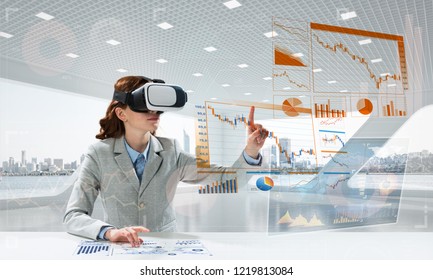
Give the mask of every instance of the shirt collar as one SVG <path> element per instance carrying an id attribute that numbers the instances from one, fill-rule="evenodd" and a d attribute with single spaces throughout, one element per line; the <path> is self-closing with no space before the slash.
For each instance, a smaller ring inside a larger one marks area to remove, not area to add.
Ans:
<path id="1" fill-rule="evenodd" d="M 135 162 L 140 153 L 132 148 L 130 147 L 125 138 L 124 139 L 124 143 L 127 151 L 133 163 Z M 145 161 L 147 161 L 149 152 L 150 148 L 149 150 L 150 145 L 150 141 L 149 141 L 146 148 L 142 154 L 143 154 Z"/>

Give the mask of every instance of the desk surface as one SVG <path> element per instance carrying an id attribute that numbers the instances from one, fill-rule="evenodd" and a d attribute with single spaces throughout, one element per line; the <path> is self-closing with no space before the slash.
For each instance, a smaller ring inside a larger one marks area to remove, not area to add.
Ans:
<path id="1" fill-rule="evenodd" d="M 230 259 L 256 260 L 265 259 L 270 260 L 293 259 L 302 260 L 317 259 L 363 259 L 367 260 L 378 259 L 398 260 L 397 259 L 433 260 L 433 233 L 387 232 L 320 232 L 274 236 L 269 236 L 265 233 L 244 232 L 240 233 L 152 233 L 140 235 L 144 240 L 169 241 L 199 239 L 212 255 L 201 256 L 195 255 L 179 255 L 173 256 L 163 255 L 93 256 L 78 256 L 74 255 L 78 245 L 86 239 L 61 232 L 0 232 L 0 259 L 62 259 L 66 260 L 92 259 L 209 259 L 221 260 Z"/>

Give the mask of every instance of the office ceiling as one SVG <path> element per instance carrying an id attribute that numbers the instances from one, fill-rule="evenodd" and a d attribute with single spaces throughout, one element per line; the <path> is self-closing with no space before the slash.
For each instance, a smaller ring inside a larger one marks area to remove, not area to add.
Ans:
<path id="1" fill-rule="evenodd" d="M 230 9 L 223 4 L 225 0 L 202 1 L 142 0 L 118 1 L 102 0 L 89 1 L 79 0 L 58 1 L 2 0 L 1 4 L 0 31 L 14 36 L 8 38 L 0 37 L 1 77 L 20 81 L 110 99 L 113 82 L 123 75 L 143 75 L 182 85 L 189 93 L 192 103 L 213 98 L 220 100 L 245 99 L 245 93 L 249 93 L 248 100 L 260 102 L 272 99 L 272 80 L 262 79 L 272 76 L 272 39 L 263 34 L 272 31 L 272 17 L 278 17 L 403 35 L 407 32 L 407 18 L 411 17 L 413 28 L 421 27 L 425 54 L 424 68 L 431 78 L 432 68 L 431 57 L 433 42 L 432 28 L 433 24 L 433 0 L 396 0 L 348 1 L 286 0 L 274 1 L 252 0 L 237 0 L 242 6 Z M 341 13 L 356 12 L 356 18 L 342 20 Z M 51 15 L 53 19 L 47 21 L 36 16 L 41 12 Z M 168 29 L 163 29 L 157 26 L 165 22 L 173 26 Z M 109 45 L 108 40 L 118 40 L 118 45 Z M 215 47 L 216 51 L 205 51 L 206 47 Z M 74 53 L 76 58 L 65 56 Z M 156 62 L 163 58 L 165 63 Z M 431 80 L 427 86 L 432 89 Z M 240 64 L 248 64 L 241 69 Z M 122 68 L 127 72 L 118 72 Z"/>

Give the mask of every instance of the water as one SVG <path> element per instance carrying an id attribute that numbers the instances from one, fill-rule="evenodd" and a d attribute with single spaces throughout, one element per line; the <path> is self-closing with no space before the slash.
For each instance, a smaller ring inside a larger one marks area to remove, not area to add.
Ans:
<path id="1" fill-rule="evenodd" d="M 0 200 L 5 199 L 11 199 L 35 197 L 51 196 L 56 195 L 64 191 L 72 184 L 75 177 L 74 174 L 70 176 L 3 176 L 0 182 Z"/>

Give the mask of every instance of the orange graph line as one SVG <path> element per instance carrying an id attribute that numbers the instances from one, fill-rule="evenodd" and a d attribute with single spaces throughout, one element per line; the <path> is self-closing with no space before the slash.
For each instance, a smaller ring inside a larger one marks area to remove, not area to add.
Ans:
<path id="1" fill-rule="evenodd" d="M 391 40 L 398 41 L 404 41 L 404 40 L 403 36 L 391 34 L 376 32 L 356 29 L 343 27 L 329 25 L 316 23 L 311 22 L 310 25 L 311 29 L 319 30 L 324 31 L 334 32 L 347 34 L 363 36 L 375 38 Z"/>
<path id="2" fill-rule="evenodd" d="M 307 31 L 300 28 L 292 27 L 287 27 L 281 24 L 277 23 L 274 20 L 273 25 L 278 27 L 292 34 L 302 38 L 306 39 L 306 36 L 304 34 L 297 32 L 293 32 L 290 30 L 295 30 L 293 31 L 299 30 L 303 32 L 303 33 L 307 33 Z"/>
<path id="3" fill-rule="evenodd" d="M 387 74 L 384 78 L 381 77 L 377 78 L 377 77 L 370 68 L 370 67 L 366 59 L 360 56 L 354 54 L 342 43 L 338 43 L 331 46 L 329 44 L 322 42 L 317 34 L 313 34 L 313 35 L 318 43 L 323 47 L 337 54 L 337 50 L 340 49 L 343 53 L 347 53 L 354 61 L 358 60 L 359 63 L 365 66 L 365 67 L 369 73 L 370 78 L 374 80 L 376 84 L 376 88 L 379 89 L 382 82 L 389 81 L 387 80 L 392 79 L 396 81 L 401 80 L 401 76 L 396 74 L 390 75 Z"/>
<path id="4" fill-rule="evenodd" d="M 228 123 L 230 125 L 234 128 L 238 126 L 238 124 L 243 124 L 246 128 L 249 124 L 249 121 L 242 115 L 240 116 L 238 115 L 232 120 L 225 116 L 223 117 L 219 114 L 215 114 L 215 110 L 212 106 L 208 105 L 207 108 L 212 111 L 211 112 L 212 116 L 216 118 L 220 121 L 224 123 Z M 268 138 L 275 140 L 277 146 L 279 150 L 279 152 L 284 154 L 288 162 L 291 162 L 291 155 L 289 155 L 287 150 L 283 149 L 282 145 L 279 142 L 279 138 L 272 131 L 270 132 L 269 133 Z M 303 153 L 307 153 L 311 155 L 315 155 L 315 151 L 312 149 L 301 149 L 300 148 L 299 153 L 292 152 L 293 156 L 299 156 Z"/>
<path id="5" fill-rule="evenodd" d="M 290 79 L 289 75 L 286 70 L 283 73 L 279 74 L 273 73 L 273 77 L 287 77 L 289 83 L 296 85 L 298 88 L 302 88 L 303 87 L 307 89 L 309 88 L 307 86 L 303 84 L 299 84 L 296 82 Z"/>

